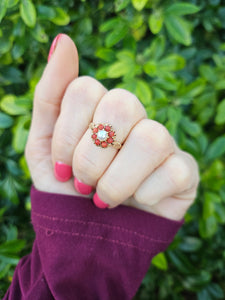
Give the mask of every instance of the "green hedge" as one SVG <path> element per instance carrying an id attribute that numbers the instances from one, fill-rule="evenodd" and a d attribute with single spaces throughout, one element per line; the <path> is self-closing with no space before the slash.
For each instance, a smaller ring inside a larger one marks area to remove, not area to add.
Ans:
<path id="1" fill-rule="evenodd" d="M 148 116 L 164 124 L 175 138 L 180 147 L 194 156 L 198 162 L 201 174 L 201 181 L 196 201 L 185 217 L 185 224 L 167 251 L 155 257 L 138 293 L 136 299 L 195 299 L 204 300 L 225 299 L 225 154 L 225 2 L 218 0 L 166 1 L 154 0 L 78 1 L 68 0 L 38 1 L 24 0 L 0 0 L 0 7 L 0 197 L 0 298 L 4 294 L 12 279 L 13 271 L 20 257 L 30 251 L 34 235 L 29 221 L 30 207 L 29 191 L 30 177 L 23 154 L 30 124 L 34 88 L 40 77 L 46 63 L 51 40 L 60 32 L 66 33 L 77 43 L 80 59 L 80 74 L 94 76 L 108 88 L 121 87 L 129 90 L 137 95 L 147 110 Z"/>

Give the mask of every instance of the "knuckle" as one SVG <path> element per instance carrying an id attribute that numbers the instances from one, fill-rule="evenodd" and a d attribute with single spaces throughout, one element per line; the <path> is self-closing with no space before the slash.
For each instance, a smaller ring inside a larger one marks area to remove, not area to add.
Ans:
<path id="1" fill-rule="evenodd" d="M 68 156 L 69 152 L 70 154 L 72 150 L 73 149 L 75 144 L 75 140 L 74 136 L 70 135 L 68 131 L 66 134 L 60 131 L 60 133 L 59 131 L 55 137 L 54 136 L 53 143 L 54 147 L 55 155 L 61 157 L 63 154 L 63 157 Z"/>
<path id="2" fill-rule="evenodd" d="M 102 96 L 106 91 L 106 89 L 100 82 L 93 78 L 89 76 L 81 76 L 72 81 L 69 85 L 66 92 L 67 96 L 67 97 L 71 98 L 73 102 L 77 99 L 82 99 L 82 104 L 86 105 L 90 105 L 90 99 L 93 99 L 93 95 L 95 95 L 94 99 L 95 98 L 98 99 L 102 97 Z M 63 100 L 62 105 L 63 108 L 65 104 Z M 86 95 L 85 97 L 82 95 Z M 75 100 L 74 96 L 76 96 Z"/>
<path id="3" fill-rule="evenodd" d="M 189 166 L 190 172 L 193 179 L 192 181 L 194 186 L 197 187 L 200 181 L 199 168 L 199 167 L 196 161 L 192 155 L 188 153 L 183 151 L 184 157 L 186 158 L 187 162 L 187 163 Z"/>
<path id="4" fill-rule="evenodd" d="M 99 176 L 100 176 L 98 167 L 97 166 L 94 161 L 93 161 L 89 158 L 87 154 L 83 153 L 75 153 L 74 158 L 74 166 L 75 174 L 82 180 L 83 178 L 84 182 L 86 182 L 90 184 L 95 184 L 96 181 Z"/>
<path id="5" fill-rule="evenodd" d="M 121 191 L 114 185 L 112 185 L 111 181 L 101 180 L 98 183 L 98 190 L 102 191 L 101 192 L 101 194 L 103 194 L 107 200 L 107 202 L 111 203 L 112 205 L 116 205 L 120 202 L 121 196 Z"/>
<path id="6" fill-rule="evenodd" d="M 168 167 L 167 165 L 169 174 L 171 174 L 170 177 L 174 184 L 178 189 L 183 191 L 186 190 L 190 189 L 192 186 L 192 181 L 193 175 L 192 170 L 189 163 L 188 162 L 185 158 L 179 155 L 173 155 L 169 160 Z"/>
<path id="7" fill-rule="evenodd" d="M 143 151 L 148 152 L 149 152 L 150 149 L 156 152 L 164 153 L 168 154 L 173 152 L 174 150 L 173 140 L 168 131 L 163 125 L 155 121 L 149 120 L 150 119 L 145 119 L 141 121 L 140 121 L 133 131 L 134 131 L 135 137 L 134 137 L 139 144 L 143 149 Z"/>
<path id="8" fill-rule="evenodd" d="M 96 80 L 93 78 L 89 76 L 82 76 L 77 78 L 70 83 L 68 87 L 68 90 L 73 93 L 76 92 L 76 93 L 79 92 L 83 93 L 92 88 L 92 86 L 96 84 Z"/>
<path id="9" fill-rule="evenodd" d="M 134 198 L 137 202 L 138 203 L 143 205 L 144 203 L 144 205 L 149 204 L 146 202 L 148 202 L 146 198 L 146 196 L 145 198 L 143 193 L 141 193 L 138 189 L 134 194 Z"/>
<path id="10" fill-rule="evenodd" d="M 107 93 L 106 104 L 106 109 L 111 115 L 114 111 L 116 117 L 118 118 L 118 115 L 125 120 L 133 118 L 133 116 L 139 114 L 143 117 L 147 117 L 146 111 L 145 110 L 143 106 L 136 96 L 130 92 L 124 89 L 118 88 L 116 88 L 111 90 Z"/>

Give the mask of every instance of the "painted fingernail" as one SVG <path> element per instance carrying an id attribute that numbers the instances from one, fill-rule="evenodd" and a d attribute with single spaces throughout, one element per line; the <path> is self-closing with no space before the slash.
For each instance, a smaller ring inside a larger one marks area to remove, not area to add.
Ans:
<path id="1" fill-rule="evenodd" d="M 58 34 L 53 41 L 50 48 L 48 58 L 48 63 L 50 59 L 56 48 L 57 44 L 57 43 L 61 37 L 62 35 L 63 34 Z"/>
<path id="2" fill-rule="evenodd" d="M 100 208 L 101 209 L 105 209 L 109 207 L 109 205 L 103 202 L 100 198 L 96 192 L 93 197 L 93 201 L 96 207 Z"/>
<path id="3" fill-rule="evenodd" d="M 68 165 L 61 162 L 57 161 L 55 164 L 54 172 L 56 179 L 62 182 L 66 182 L 67 181 L 71 178 L 72 174 L 72 167 Z"/>
<path id="4" fill-rule="evenodd" d="M 92 186 L 85 184 L 77 179 L 76 177 L 74 180 L 74 185 L 76 190 L 80 193 L 84 195 L 88 195 L 92 192 L 93 188 Z"/>

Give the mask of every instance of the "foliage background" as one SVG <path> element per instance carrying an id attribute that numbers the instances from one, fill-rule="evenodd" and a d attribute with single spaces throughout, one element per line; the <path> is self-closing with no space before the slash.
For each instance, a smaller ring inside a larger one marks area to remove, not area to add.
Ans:
<path id="1" fill-rule="evenodd" d="M 77 43 L 80 59 L 80 74 L 94 76 L 108 88 L 116 86 L 125 88 L 135 93 L 143 103 L 150 117 L 163 123 L 174 137 L 181 148 L 191 153 L 198 160 L 201 177 L 201 181 L 197 199 L 185 217 L 185 224 L 168 250 L 153 259 L 152 265 L 139 290 L 136 299 L 225 299 L 225 156 L 225 55 L 225 2 L 218 0 L 167 1 L 153 0 L 80 1 L 66 0 L 40 1 L 22 0 L 0 0 L 0 7 L 0 243 L 0 297 L 3 296 L 12 279 L 13 271 L 20 257 L 30 252 L 34 235 L 29 221 L 30 209 L 29 189 L 31 184 L 30 177 L 23 154 L 30 123 L 34 88 L 40 77 L 46 62 L 51 41 L 59 32 L 65 32 Z"/>

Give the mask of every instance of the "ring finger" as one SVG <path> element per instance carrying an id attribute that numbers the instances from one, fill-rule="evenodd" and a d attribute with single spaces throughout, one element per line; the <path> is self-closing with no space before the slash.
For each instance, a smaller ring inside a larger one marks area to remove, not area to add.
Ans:
<path id="1" fill-rule="evenodd" d="M 116 140 L 121 143 L 123 143 L 127 137 L 131 129 L 142 119 L 147 117 L 144 107 L 136 97 L 131 93 L 122 89 L 114 89 L 105 94 L 98 104 L 98 105 L 94 114 L 93 123 L 96 124 L 111 124 L 116 134 Z M 92 134 L 92 130 L 88 129 L 80 141 L 75 150 L 73 158 L 73 172 L 78 181 L 90 186 L 96 186 L 97 182 L 109 166 L 118 151 L 112 147 L 108 147 L 105 149 L 96 146 L 91 138 Z"/>

